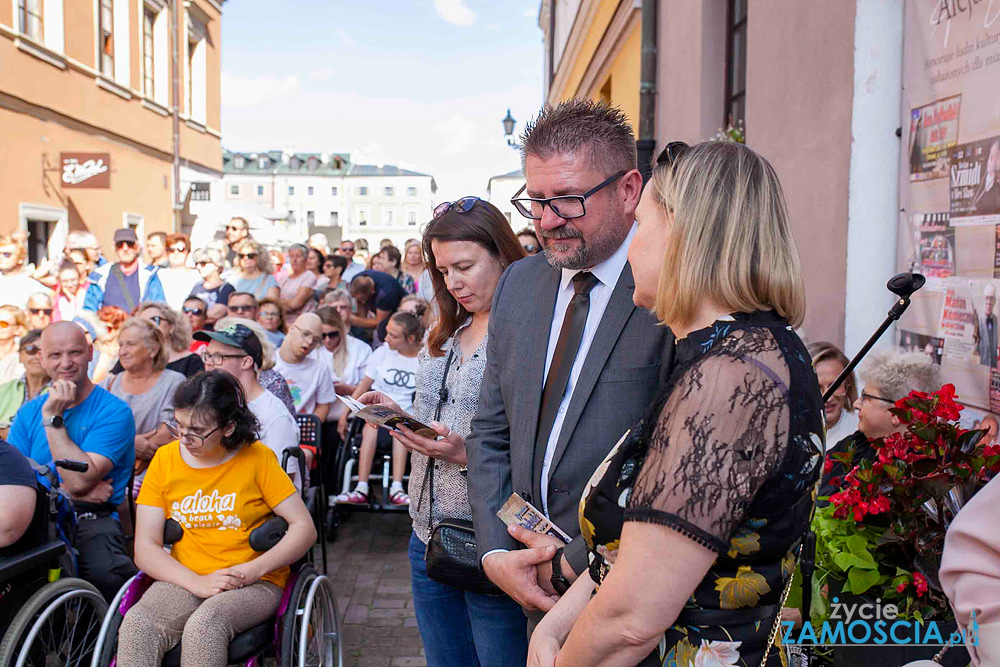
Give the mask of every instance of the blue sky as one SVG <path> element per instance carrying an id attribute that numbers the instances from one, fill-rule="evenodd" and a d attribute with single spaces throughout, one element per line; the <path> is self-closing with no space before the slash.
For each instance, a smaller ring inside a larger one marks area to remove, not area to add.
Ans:
<path id="1" fill-rule="evenodd" d="M 537 25 L 538 0 L 235 0 L 225 3 L 222 32 L 222 145 L 235 150 L 283 149 L 353 153 L 355 161 L 398 165 L 434 175 L 439 186 L 438 200 L 451 200 L 466 194 L 484 195 L 488 177 L 519 168 L 519 155 L 504 142 L 501 121 L 509 106 L 520 128 L 542 105 L 543 36 Z"/>

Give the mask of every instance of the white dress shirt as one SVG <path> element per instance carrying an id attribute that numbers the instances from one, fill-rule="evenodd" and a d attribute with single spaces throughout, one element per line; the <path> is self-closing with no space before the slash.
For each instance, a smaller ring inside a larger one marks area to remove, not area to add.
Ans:
<path id="1" fill-rule="evenodd" d="M 546 447 L 541 476 L 541 492 L 542 510 L 548 515 L 547 498 L 550 467 L 568 407 L 588 353 L 607 306 L 627 261 L 628 250 L 638 226 L 634 222 L 624 241 L 611 257 L 589 270 L 599 280 L 590 293 L 590 306 L 582 337 L 563 396 L 555 417 Z M 549 372 L 566 311 L 575 293 L 571 279 L 580 271 L 563 268 L 561 272 L 561 279 L 550 328 L 543 381 L 543 386 Z"/>

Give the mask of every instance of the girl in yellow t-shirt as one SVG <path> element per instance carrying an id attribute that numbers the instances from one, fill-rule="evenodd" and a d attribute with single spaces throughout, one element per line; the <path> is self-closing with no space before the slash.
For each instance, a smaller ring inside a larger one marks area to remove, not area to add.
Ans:
<path id="1" fill-rule="evenodd" d="M 306 506 L 270 449 L 256 440 L 258 424 L 237 380 L 223 370 L 203 372 L 183 382 L 174 393 L 175 423 L 169 426 L 178 440 L 159 448 L 150 464 L 138 499 L 134 560 L 155 582 L 124 618 L 119 633 L 118 663 L 121 667 L 160 665 L 164 654 L 181 641 L 182 665 L 226 666 L 229 642 L 235 635 L 267 620 L 276 612 L 291 565 L 305 554 L 317 537 Z M 273 513 L 284 518 L 289 526 L 286 535 L 269 551 L 259 554 L 249 547 L 249 532 Z M 185 531 L 169 553 L 162 548 L 165 519 L 177 520 Z"/>

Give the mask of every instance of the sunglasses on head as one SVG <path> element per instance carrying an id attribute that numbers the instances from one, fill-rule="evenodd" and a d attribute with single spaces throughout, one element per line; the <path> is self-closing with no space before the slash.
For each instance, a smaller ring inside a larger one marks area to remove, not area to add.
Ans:
<path id="1" fill-rule="evenodd" d="M 467 196 L 451 202 L 445 202 L 437 206 L 433 212 L 433 218 L 435 219 L 447 212 L 453 210 L 459 213 L 466 213 L 471 210 L 475 206 L 476 202 L 481 201 L 479 197 L 473 196 Z"/>
<path id="2" fill-rule="evenodd" d="M 51 315 L 54 309 L 50 308 L 28 308 L 29 313 L 33 315 L 41 315 L 39 314 Z"/>
<path id="3" fill-rule="evenodd" d="M 259 253 L 252 252 L 250 253 L 238 253 L 237 256 L 241 259 L 255 259 L 259 257 Z"/>
<path id="4" fill-rule="evenodd" d="M 192 315 L 201 316 L 205 314 L 205 312 L 203 309 L 185 306 L 181 309 L 183 313 Z"/>
<path id="5" fill-rule="evenodd" d="M 667 144 L 656 158 L 656 166 L 665 166 L 675 168 L 677 161 L 691 148 L 687 143 L 680 141 L 674 141 Z"/>

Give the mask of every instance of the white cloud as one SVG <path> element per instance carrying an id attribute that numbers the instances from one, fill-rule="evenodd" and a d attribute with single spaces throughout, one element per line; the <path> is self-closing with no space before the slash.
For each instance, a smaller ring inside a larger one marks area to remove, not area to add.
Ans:
<path id="1" fill-rule="evenodd" d="M 436 129 L 445 135 L 442 151 L 445 155 L 457 155 L 463 153 L 473 144 L 477 130 L 476 124 L 465 116 L 457 115 L 440 123 Z"/>
<path id="2" fill-rule="evenodd" d="M 333 81 L 342 73 L 338 70 L 329 68 L 323 68 L 317 69 L 310 70 L 307 74 L 307 78 L 312 81 L 323 82 L 328 82 Z"/>
<path id="3" fill-rule="evenodd" d="M 453 24 L 463 26 L 470 25 L 476 20 L 476 13 L 465 5 L 465 0 L 435 0 L 434 4 L 438 14 L 445 21 Z"/>
<path id="4" fill-rule="evenodd" d="M 357 42 L 344 28 L 338 28 L 333 31 L 334 36 L 340 41 L 342 46 L 350 48 L 357 46 Z"/>
<path id="5" fill-rule="evenodd" d="M 244 77 L 223 71 L 221 75 L 221 98 L 227 107 L 251 107 L 261 105 L 281 97 L 287 97 L 296 92 L 299 86 L 298 76 L 293 75 L 254 77 Z"/>

